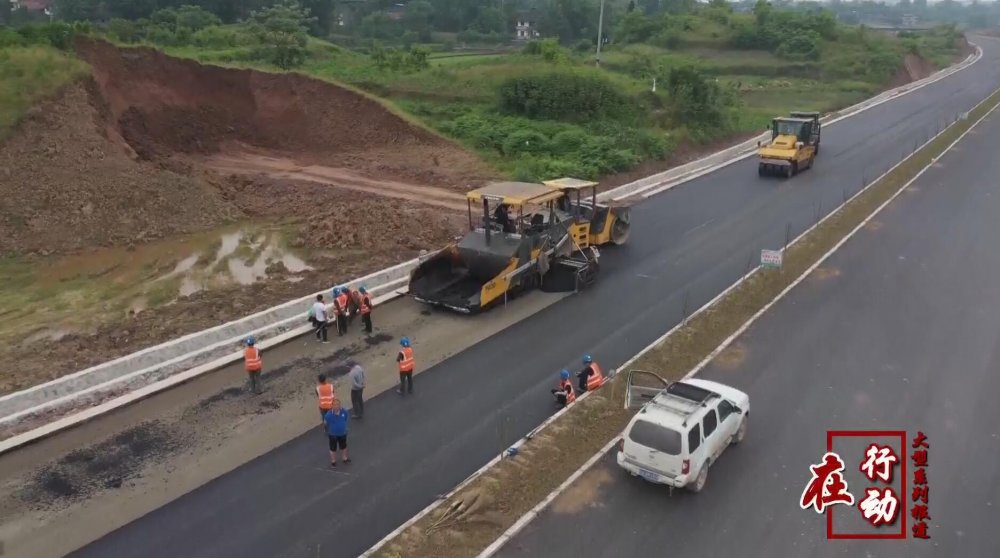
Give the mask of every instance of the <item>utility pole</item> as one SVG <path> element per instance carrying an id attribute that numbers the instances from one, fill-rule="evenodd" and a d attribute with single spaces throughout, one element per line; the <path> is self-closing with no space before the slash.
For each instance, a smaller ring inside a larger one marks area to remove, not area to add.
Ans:
<path id="1" fill-rule="evenodd" d="M 602 38 L 604 9 L 605 5 L 605 0 L 601 0 L 600 7 L 599 24 L 597 44 L 596 61 L 596 66 L 600 67 L 600 58 L 603 36 Z"/>

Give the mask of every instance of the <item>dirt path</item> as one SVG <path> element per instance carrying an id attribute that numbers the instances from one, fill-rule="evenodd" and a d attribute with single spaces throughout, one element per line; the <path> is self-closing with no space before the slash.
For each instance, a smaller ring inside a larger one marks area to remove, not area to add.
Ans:
<path id="1" fill-rule="evenodd" d="M 379 180 L 368 178 L 348 169 L 316 165 L 301 165 L 290 159 L 250 153 L 215 154 L 204 161 L 205 167 L 221 174 L 254 175 L 262 174 L 270 178 L 281 179 L 303 180 L 376 195 L 395 198 L 462 211 L 467 210 L 467 203 L 464 195 L 441 188 L 414 185 L 388 180 Z"/>

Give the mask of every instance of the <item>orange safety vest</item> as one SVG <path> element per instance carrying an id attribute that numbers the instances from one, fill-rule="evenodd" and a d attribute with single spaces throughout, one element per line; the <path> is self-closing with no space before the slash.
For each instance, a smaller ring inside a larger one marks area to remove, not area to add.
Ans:
<path id="1" fill-rule="evenodd" d="M 262 362 L 259 351 L 256 347 L 246 347 L 244 355 L 245 361 L 245 367 L 247 372 L 261 371 L 262 367 Z"/>
<path id="2" fill-rule="evenodd" d="M 360 310 L 362 314 L 370 314 L 372 310 L 371 300 L 367 294 L 363 294 L 365 295 L 361 295 Z"/>
<path id="3" fill-rule="evenodd" d="M 597 389 L 603 385 L 605 379 L 599 366 L 595 363 L 591 363 L 590 365 L 593 370 L 593 374 L 590 375 L 587 381 L 587 391 L 592 391 Z"/>
<path id="4" fill-rule="evenodd" d="M 327 410 L 332 409 L 335 394 L 334 393 L 334 385 L 327 383 L 319 384 L 316 389 L 319 400 L 319 408 L 322 410 Z"/>
<path id="5" fill-rule="evenodd" d="M 575 391 L 573 388 L 572 382 L 568 380 L 561 380 L 560 384 L 560 388 L 566 395 L 566 399 L 567 405 L 576 401 Z"/>
<path id="6" fill-rule="evenodd" d="M 415 363 L 412 347 L 403 347 L 399 353 L 404 357 L 399 362 L 399 371 L 402 373 L 412 373 L 414 369 Z"/>
<path id="7" fill-rule="evenodd" d="M 335 310 L 337 314 L 342 314 L 346 313 L 347 309 L 348 300 L 348 296 L 342 292 L 341 294 L 337 296 L 335 300 L 337 304 L 336 305 Z"/>

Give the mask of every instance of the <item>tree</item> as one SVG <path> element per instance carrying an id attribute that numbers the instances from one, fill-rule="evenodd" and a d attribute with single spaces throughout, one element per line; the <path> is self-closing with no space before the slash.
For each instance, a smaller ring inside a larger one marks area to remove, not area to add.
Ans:
<path id="1" fill-rule="evenodd" d="M 759 26 L 765 25 L 771 13 L 771 4 L 766 0 L 757 0 L 753 8 L 753 13 Z"/>
<path id="2" fill-rule="evenodd" d="M 434 10 L 433 6 L 425 0 L 417 0 L 407 4 L 402 20 L 403 27 L 408 31 L 416 32 L 421 40 L 429 42 L 431 37 L 432 26 L 431 26 Z"/>
<path id="3" fill-rule="evenodd" d="M 360 27 L 361 33 L 367 37 L 384 40 L 392 38 L 399 35 L 397 23 L 390 18 L 385 12 L 377 11 L 366 16 L 361 20 Z"/>
<path id="4" fill-rule="evenodd" d="M 681 122 L 689 126 L 704 130 L 715 131 L 724 124 L 724 115 L 725 101 L 721 90 L 716 83 L 706 80 L 697 69 L 690 67 L 681 67 L 671 69 L 668 75 L 666 88 L 669 93 L 674 106 L 676 118 Z"/>
<path id="5" fill-rule="evenodd" d="M 308 42 L 307 28 L 316 19 L 309 16 L 307 11 L 294 0 L 283 0 L 273 5 L 251 13 L 251 29 L 267 52 L 267 59 L 279 67 L 286 69 L 299 65 L 304 61 Z"/>
<path id="6" fill-rule="evenodd" d="M 315 20 L 311 27 L 312 34 L 322 38 L 328 37 L 333 28 L 334 16 L 335 0 L 302 0 L 303 7 L 308 10 Z"/>
<path id="7" fill-rule="evenodd" d="M 627 13 L 631 13 L 635 11 L 636 7 L 635 0 L 629 0 L 629 2 L 627 6 Z"/>
<path id="8" fill-rule="evenodd" d="M 502 12 L 495 8 L 485 8 L 479 12 L 478 16 L 472 24 L 471 28 L 476 31 L 485 34 L 495 33 L 500 34 L 508 31 Z"/>
<path id="9" fill-rule="evenodd" d="M 220 25 L 221 21 L 219 17 L 199 6 L 189 5 L 183 5 L 176 10 L 174 24 L 179 28 L 189 29 L 192 31 L 197 31 L 215 25 Z"/>

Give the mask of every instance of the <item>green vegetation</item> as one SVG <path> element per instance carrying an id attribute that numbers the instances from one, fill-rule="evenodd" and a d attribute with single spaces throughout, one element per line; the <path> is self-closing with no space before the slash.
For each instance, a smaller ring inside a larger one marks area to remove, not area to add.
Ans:
<path id="1" fill-rule="evenodd" d="M 100 29 L 106 37 L 125 45 L 151 45 L 173 54 L 208 63 L 282 71 L 293 70 L 373 93 L 477 151 L 506 173 L 527 181 L 565 173 L 590 178 L 632 169 L 643 161 L 668 159 L 680 146 L 692 146 L 760 131 L 772 117 L 795 109 L 830 111 L 853 103 L 889 85 L 907 53 L 919 55 L 942 67 L 958 55 L 960 34 L 953 25 L 897 38 L 860 27 L 845 27 L 826 9 L 778 8 L 759 0 L 744 14 L 722 0 L 701 4 L 688 0 L 650 0 L 608 3 L 605 15 L 605 38 L 600 67 L 594 64 L 597 0 L 511 0 L 501 9 L 466 0 L 412 0 L 401 14 L 384 2 L 368 0 L 335 16 L 332 3 L 316 0 L 245 1 L 237 11 L 225 2 L 187 0 L 156 11 L 141 3 L 103 2 L 104 15 L 116 16 Z M 100 20 L 96 0 L 62 0 L 60 16 Z M 514 21 L 531 20 L 539 32 L 551 37 L 510 45 Z M 456 50 L 473 43 L 485 44 L 478 51 Z M 327 36 L 351 49 L 316 37 Z M 48 41 L 58 47 L 59 33 Z"/>
<path id="2" fill-rule="evenodd" d="M 0 139 L 6 136 L 23 117 L 30 107 L 86 74 L 87 66 L 77 58 L 64 52 L 75 30 L 73 26 L 63 24 L 21 27 L 16 30 L 0 26 Z"/>

